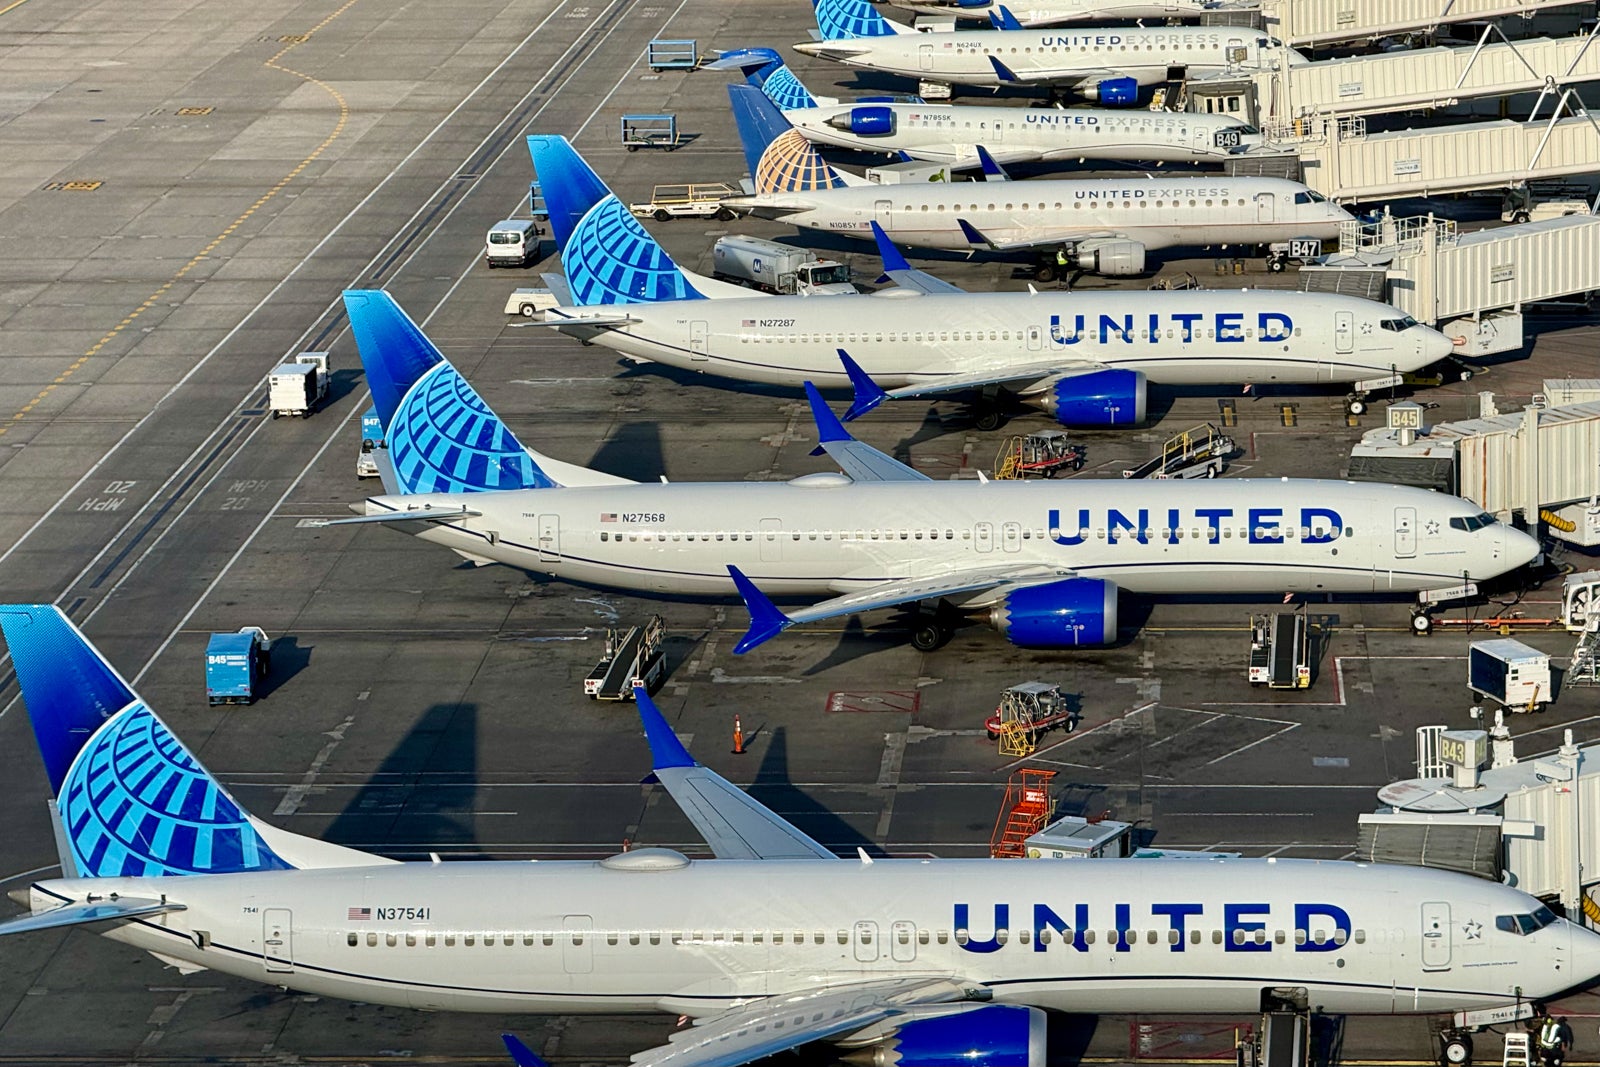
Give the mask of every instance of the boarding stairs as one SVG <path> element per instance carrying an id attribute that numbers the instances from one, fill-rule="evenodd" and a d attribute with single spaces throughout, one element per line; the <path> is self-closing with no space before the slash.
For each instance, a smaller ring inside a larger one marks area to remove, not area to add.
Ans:
<path id="1" fill-rule="evenodd" d="M 1015 772 L 1008 783 L 1005 798 L 991 838 L 991 857 L 996 858 L 1020 858 L 1026 855 L 1025 840 L 1048 825 L 1054 810 L 1054 802 L 1050 795 L 1050 784 L 1057 771 L 1023 767 Z"/>

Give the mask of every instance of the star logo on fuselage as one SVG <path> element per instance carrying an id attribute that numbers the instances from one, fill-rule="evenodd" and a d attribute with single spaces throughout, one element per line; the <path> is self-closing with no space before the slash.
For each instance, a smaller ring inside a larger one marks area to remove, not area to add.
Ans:
<path id="1" fill-rule="evenodd" d="M 1429 520 L 1426 524 L 1426 534 L 1429 536 L 1436 536 L 1440 530 L 1440 523 L 1436 520 Z"/>
<path id="2" fill-rule="evenodd" d="M 1472 920 L 1464 924 L 1463 929 L 1465 937 L 1469 940 L 1476 940 L 1481 938 L 1483 927 L 1480 921 Z"/>

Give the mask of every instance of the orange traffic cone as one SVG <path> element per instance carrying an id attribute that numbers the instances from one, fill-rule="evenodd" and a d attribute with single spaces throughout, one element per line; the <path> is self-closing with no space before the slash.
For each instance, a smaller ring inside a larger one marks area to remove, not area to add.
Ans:
<path id="1" fill-rule="evenodd" d="M 734 754 L 744 754 L 745 750 L 744 745 L 744 737 L 739 716 L 735 715 L 733 735 L 733 748 L 732 750 Z"/>

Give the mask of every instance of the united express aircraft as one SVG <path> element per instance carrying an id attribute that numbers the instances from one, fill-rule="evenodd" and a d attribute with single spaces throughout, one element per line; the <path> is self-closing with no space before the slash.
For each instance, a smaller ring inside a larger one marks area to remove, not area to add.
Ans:
<path id="1" fill-rule="evenodd" d="M 1072 293 L 1030 291 L 970 293 L 908 266 L 891 246 L 884 248 L 890 275 L 901 285 L 866 297 L 767 296 L 681 270 L 562 137 L 533 135 L 527 140 L 544 192 L 566 277 L 545 276 L 562 295 L 542 322 L 572 336 L 641 359 L 736 379 L 788 385 L 852 386 L 839 354 L 846 351 L 871 378 L 901 396 L 1004 388 L 1069 425 L 1123 426 L 1142 420 L 1148 385 L 1350 385 L 1357 396 L 1451 357 L 1453 342 L 1389 305 L 1343 295 L 1266 290 Z M 1096 259 L 1118 250 L 1100 245 Z"/>
<path id="2" fill-rule="evenodd" d="M 692 758 L 645 692 L 635 690 L 654 774 L 705 838 L 713 859 L 648 846 L 597 860 L 399 862 L 290 833 L 248 814 L 65 617 L 50 605 L 4 605 L 0 621 L 46 767 L 62 872 L 21 892 L 30 912 L 0 925 L 4 934 L 86 925 L 186 973 L 208 970 L 306 994 L 428 1010 L 565 1014 L 683 1013 L 696 1023 L 632 1058 L 640 1067 L 734 1067 L 818 1041 L 857 1051 L 876 1062 L 945 1067 L 1046 1067 L 1046 1011 L 1154 1014 L 1255 1013 L 1274 990 L 1298 988 L 1317 1012 L 1388 1015 L 1521 1007 L 1589 981 L 1600 969 L 1600 936 L 1556 916 L 1540 900 L 1498 883 L 1430 868 L 1289 859 L 1094 859 L 1069 865 L 1054 861 L 842 858 Z"/>
<path id="3" fill-rule="evenodd" d="M 734 210 L 811 229 L 874 240 L 873 224 L 893 242 L 928 249 L 1005 252 L 1046 248 L 1040 280 L 1053 280 L 1056 264 L 1065 258 L 1078 268 L 1108 275 L 1135 275 L 1145 272 L 1147 251 L 1178 247 L 1271 245 L 1298 242 L 1315 255 L 1323 240 L 1337 238 L 1351 214 L 1301 183 L 1278 178 L 1213 176 L 1041 179 L 1019 182 L 921 182 L 887 185 L 846 183 L 809 141 L 799 136 L 765 94 L 747 85 L 728 85 L 728 93 L 754 185 L 753 194 L 726 198 L 721 203 Z M 980 144 L 986 173 L 999 168 Z"/>
<path id="4" fill-rule="evenodd" d="M 813 96 L 772 49 L 754 48 L 725 53 L 710 67 L 742 70 L 749 84 L 762 90 L 801 135 L 814 142 L 859 150 L 898 153 L 906 157 L 965 168 L 979 167 L 978 145 L 1000 164 L 1097 159 L 1163 162 L 1223 162 L 1264 143 L 1260 131 L 1235 116 L 1155 110 L 1113 110 L 1106 108 L 1023 108 L 999 106 L 935 104 L 863 98 L 846 104 Z"/>
<path id="5" fill-rule="evenodd" d="M 1141 88 L 1167 82 L 1175 68 L 1195 78 L 1233 71 L 1274 69 L 1281 61 L 1297 66 L 1310 61 L 1266 33 L 1244 26 L 1130 26 L 1053 30 L 1005 29 L 920 33 L 884 18 L 867 0 L 816 0 L 816 17 L 820 40 L 794 44 L 795 51 L 856 67 L 904 76 L 921 82 L 985 87 L 1033 85 L 1070 88 L 1091 100 L 1131 104 Z"/>
<path id="6" fill-rule="evenodd" d="M 1123 21 L 1181 19 L 1197 19 L 1220 10 L 1233 10 L 1237 5 L 1220 3 L 1215 0 L 1019 0 L 889 0 L 890 5 L 918 14 L 939 15 L 982 20 L 1009 20 L 1023 27 L 1052 26 L 1081 21 Z M 1241 21 L 1248 17 L 1251 8 L 1240 8 Z"/>
<path id="7" fill-rule="evenodd" d="M 723 597 L 737 590 L 765 610 L 756 586 L 776 595 L 833 598 L 788 616 L 758 610 L 747 649 L 790 624 L 881 608 L 927 606 L 926 617 L 913 634 L 917 647 L 934 648 L 968 617 L 987 622 L 1020 646 L 1047 647 L 1097 646 L 1117 640 L 1118 593 L 1409 593 L 1460 587 L 1513 570 L 1539 555 L 1537 542 L 1457 498 L 1415 488 L 1313 480 L 938 482 L 850 437 L 813 389 L 807 386 L 822 446 L 844 473 L 819 471 L 782 483 L 633 483 L 528 451 L 385 292 L 348 291 L 344 298 L 387 445 L 386 492 L 359 505 L 365 515 L 330 524 L 391 524 L 479 563 L 496 562 L 574 582 L 660 594 Z"/>

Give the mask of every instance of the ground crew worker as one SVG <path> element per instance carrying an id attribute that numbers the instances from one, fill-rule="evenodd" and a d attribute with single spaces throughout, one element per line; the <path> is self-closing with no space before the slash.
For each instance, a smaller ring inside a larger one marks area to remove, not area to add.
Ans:
<path id="1" fill-rule="evenodd" d="M 1547 1013 L 1542 1019 L 1537 1035 L 1538 1052 L 1545 1067 L 1560 1067 L 1562 1062 L 1568 1041 L 1564 1025 Z"/>

